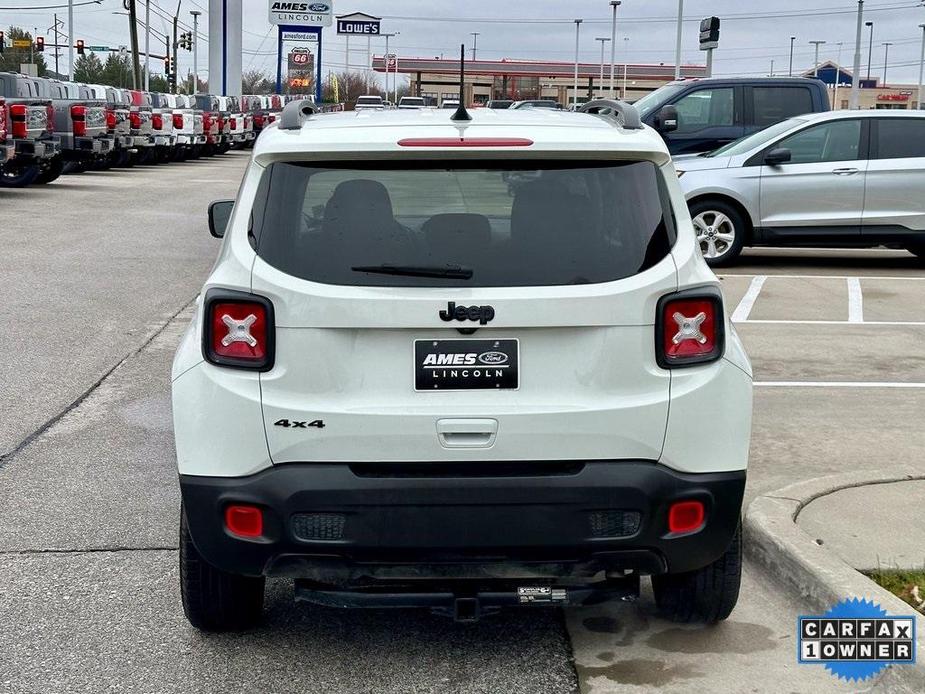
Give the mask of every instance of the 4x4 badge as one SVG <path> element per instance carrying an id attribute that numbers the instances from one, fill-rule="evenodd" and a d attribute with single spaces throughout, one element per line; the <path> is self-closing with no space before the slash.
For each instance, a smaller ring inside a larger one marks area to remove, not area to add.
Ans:
<path id="1" fill-rule="evenodd" d="M 464 306 L 457 306 L 455 302 L 449 301 L 446 310 L 439 311 L 439 316 L 443 321 L 448 322 L 453 320 L 462 321 L 478 321 L 481 325 L 485 325 L 495 317 L 495 311 L 493 307 L 489 305 L 468 307 Z"/>

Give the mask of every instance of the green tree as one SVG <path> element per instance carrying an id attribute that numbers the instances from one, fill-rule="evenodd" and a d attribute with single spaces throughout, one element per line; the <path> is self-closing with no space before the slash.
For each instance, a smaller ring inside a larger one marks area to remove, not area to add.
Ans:
<path id="1" fill-rule="evenodd" d="M 116 52 L 111 52 L 108 57 L 104 65 L 100 83 L 112 86 L 127 88 L 132 88 L 132 68 L 130 59 L 127 55 L 123 56 Z"/>
<path id="2" fill-rule="evenodd" d="M 24 40 L 33 41 L 32 34 L 19 27 L 10 26 L 5 34 L 5 51 L 0 57 L 0 71 L 6 71 L 19 72 L 21 64 L 25 64 L 35 61 L 39 76 L 45 76 L 47 72 L 47 65 L 43 53 L 34 53 L 34 59 L 31 47 L 13 48 L 13 41 Z"/>
<path id="3" fill-rule="evenodd" d="M 74 81 L 79 82 L 94 84 L 100 83 L 103 77 L 104 71 L 104 67 L 102 62 L 95 52 L 88 52 L 83 55 L 78 56 L 74 65 Z"/>

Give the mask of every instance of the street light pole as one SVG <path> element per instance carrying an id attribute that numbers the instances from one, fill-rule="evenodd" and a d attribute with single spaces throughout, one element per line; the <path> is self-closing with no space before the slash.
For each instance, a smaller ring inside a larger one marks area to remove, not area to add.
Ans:
<path id="1" fill-rule="evenodd" d="M 594 40 L 601 42 L 601 51 L 600 74 L 600 86 L 599 88 L 603 97 L 604 83 L 604 53 L 606 41 L 607 42 L 612 40 L 608 38 L 599 37 Z"/>
<path id="2" fill-rule="evenodd" d="M 855 52 L 854 57 L 852 83 L 850 99 L 850 109 L 854 110 L 859 107 L 859 98 L 860 80 L 859 76 L 861 65 L 861 45 L 863 25 L 863 14 L 864 0 L 858 0 L 858 10 L 856 32 Z"/>
<path id="3" fill-rule="evenodd" d="M 623 79 L 621 95 L 621 99 L 625 101 L 627 97 L 627 83 L 628 61 L 628 47 L 629 37 L 624 37 L 624 56 L 623 75 Z"/>
<path id="4" fill-rule="evenodd" d="M 925 78 L 925 24 L 918 25 L 923 31 L 920 60 L 920 66 L 918 80 L 918 93 L 917 91 L 918 107 L 920 110 L 925 109 L 925 86 L 923 83 L 923 78 Z"/>
<path id="5" fill-rule="evenodd" d="M 150 0 L 146 0 L 145 5 L 145 75 L 144 86 L 145 91 L 150 91 Z"/>
<path id="6" fill-rule="evenodd" d="M 476 60 L 477 50 L 477 39 L 481 32 L 472 32 L 470 33 L 473 37 L 472 58 L 473 62 Z"/>
<path id="7" fill-rule="evenodd" d="M 788 76 L 792 77 L 793 61 L 794 42 L 796 38 L 795 36 L 790 36 L 790 52 L 789 63 Z"/>
<path id="8" fill-rule="evenodd" d="M 814 70 L 813 74 L 814 78 L 818 76 L 819 56 L 819 46 L 825 44 L 826 41 L 817 40 L 808 42 L 815 47 Z"/>
<path id="9" fill-rule="evenodd" d="M 872 53 L 873 31 L 874 23 L 873 21 L 869 21 L 864 24 L 870 28 L 869 48 L 868 57 L 868 62 L 866 79 L 869 80 L 871 71 Z"/>
<path id="10" fill-rule="evenodd" d="M 578 99 L 578 89 L 579 57 L 580 24 L 584 21 L 581 19 L 575 19 L 576 32 L 575 47 L 574 79 L 574 87 L 573 102 L 577 107 Z"/>
<path id="11" fill-rule="evenodd" d="M 69 60 L 69 81 L 73 81 L 74 77 L 74 45 L 75 41 L 73 9 L 73 0 L 68 0 L 68 22 Z"/>
<path id="12" fill-rule="evenodd" d="M 683 14 L 683 0 L 679 0 L 677 23 L 676 52 L 675 53 L 675 79 L 678 80 L 681 76 L 681 54 L 682 36 Z"/>
<path id="13" fill-rule="evenodd" d="M 196 9 L 190 12 L 193 18 L 193 84 L 190 93 L 195 94 L 198 89 L 198 18 L 202 13 Z"/>
<path id="14" fill-rule="evenodd" d="M 883 85 L 886 86 L 887 82 L 887 75 L 888 61 L 889 47 L 894 44 L 891 42 L 884 42 L 883 44 L 885 51 L 884 63 L 883 74 Z"/>
<path id="15" fill-rule="evenodd" d="M 616 27 L 617 9 L 621 4 L 621 0 L 611 0 L 610 4 L 612 8 L 612 23 L 611 46 L 610 75 L 610 79 L 609 90 L 612 98 L 615 98 L 615 90 L 614 79 L 615 65 Z"/>

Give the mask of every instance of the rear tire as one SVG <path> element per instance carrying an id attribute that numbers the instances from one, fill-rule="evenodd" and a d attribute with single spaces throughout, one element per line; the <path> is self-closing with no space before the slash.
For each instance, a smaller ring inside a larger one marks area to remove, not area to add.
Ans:
<path id="1" fill-rule="evenodd" d="M 180 569 L 181 595 L 184 612 L 189 622 L 198 629 L 205 631 L 235 631 L 252 629 L 261 622 L 264 598 L 265 579 L 238 575 L 226 572 L 211 565 L 200 555 L 193 542 L 187 524 L 185 512 L 181 507 L 180 542 Z"/>
<path id="2" fill-rule="evenodd" d="M 40 167 L 37 165 L 21 166 L 17 166 L 14 159 L 13 167 L 8 165 L 0 171 L 0 187 L 17 188 L 25 187 L 33 183 L 40 174 Z"/>
<path id="3" fill-rule="evenodd" d="M 35 184 L 47 184 L 57 179 L 62 173 L 64 169 L 64 163 L 60 157 L 55 157 L 54 159 L 47 167 L 43 168 L 34 181 Z"/>
<path id="4" fill-rule="evenodd" d="M 657 606 L 664 617 L 674 622 L 689 623 L 697 622 L 711 624 L 726 619 L 737 603 L 741 580 L 742 558 L 741 524 L 737 529 L 727 550 L 719 559 L 701 569 L 683 573 L 652 576 L 652 584 Z"/>
<path id="5" fill-rule="evenodd" d="M 700 200 L 689 207 L 699 247 L 708 265 L 715 267 L 728 265 L 735 261 L 743 249 L 747 231 L 745 220 L 737 209 L 723 200 Z"/>

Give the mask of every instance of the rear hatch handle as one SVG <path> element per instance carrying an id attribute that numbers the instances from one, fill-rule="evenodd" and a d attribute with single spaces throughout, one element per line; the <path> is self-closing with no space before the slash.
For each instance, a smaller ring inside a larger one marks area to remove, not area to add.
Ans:
<path id="1" fill-rule="evenodd" d="M 498 423 L 497 419 L 481 418 L 461 418 L 457 419 L 439 419 L 436 423 L 436 429 L 439 442 L 445 448 L 489 448 L 494 444 L 498 430 Z"/>

